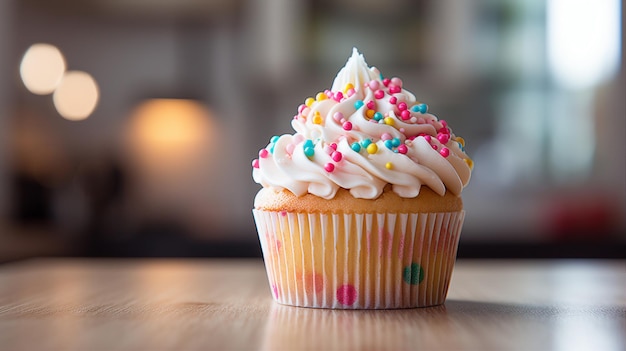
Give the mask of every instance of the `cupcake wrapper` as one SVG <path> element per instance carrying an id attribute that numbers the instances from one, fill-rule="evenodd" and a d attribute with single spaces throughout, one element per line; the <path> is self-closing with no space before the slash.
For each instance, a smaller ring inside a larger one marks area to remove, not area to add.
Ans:
<path id="1" fill-rule="evenodd" d="M 465 212 L 399 214 L 395 213 L 343 214 L 296 213 L 253 210 L 272 294 L 275 300 L 282 304 L 306 307 L 346 309 L 379 309 L 424 307 L 442 304 L 445 300 L 456 256 L 459 237 Z"/>

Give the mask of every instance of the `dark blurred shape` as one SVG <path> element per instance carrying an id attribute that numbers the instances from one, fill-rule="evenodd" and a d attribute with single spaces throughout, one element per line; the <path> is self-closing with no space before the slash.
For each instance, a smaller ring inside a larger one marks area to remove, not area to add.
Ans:
<path id="1" fill-rule="evenodd" d="M 50 225 L 52 221 L 52 191 L 34 177 L 19 171 L 14 174 L 11 184 L 12 193 L 11 202 L 13 204 L 12 213 L 12 219 L 21 225 Z"/>

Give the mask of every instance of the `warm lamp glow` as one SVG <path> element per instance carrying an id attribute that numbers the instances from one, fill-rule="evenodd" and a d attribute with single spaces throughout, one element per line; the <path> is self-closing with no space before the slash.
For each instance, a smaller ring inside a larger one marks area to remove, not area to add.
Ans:
<path id="1" fill-rule="evenodd" d="M 68 71 L 63 77 L 53 96 L 53 101 L 56 109 L 63 118 L 76 121 L 86 119 L 94 111 L 99 99 L 99 90 L 97 85 L 92 76 L 85 72 L 77 71 Z"/>
<path id="2" fill-rule="evenodd" d="M 65 59 L 59 49 L 53 45 L 41 43 L 37 43 L 32 45 L 25 53 L 20 64 L 20 75 L 23 82 L 27 89 L 34 94 L 43 95 L 49 94 L 53 92 L 60 82 L 66 69 Z"/>
<path id="3" fill-rule="evenodd" d="M 132 118 L 131 132 L 134 144 L 141 149 L 148 149 L 156 151 L 162 154 L 184 154 L 197 147 L 203 142 L 206 136 L 209 113 L 203 104 L 193 100 L 179 99 L 151 99 L 138 106 L 134 112 Z"/>

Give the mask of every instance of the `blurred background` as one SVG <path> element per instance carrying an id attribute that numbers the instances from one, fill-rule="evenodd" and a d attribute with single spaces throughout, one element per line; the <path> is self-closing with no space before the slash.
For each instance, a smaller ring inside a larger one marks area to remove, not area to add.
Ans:
<path id="1" fill-rule="evenodd" d="M 431 112 L 449 121 L 455 133 L 468 141 L 466 150 L 476 163 L 471 183 L 463 193 L 467 214 L 459 257 L 624 257 L 626 253 L 626 104 L 623 5 L 619 0 L 384 0 L 174 0 L 0 0 L 0 263 L 35 256 L 164 257 L 261 256 L 251 212 L 253 198 L 259 187 L 251 179 L 251 161 L 272 135 L 291 132 L 290 121 L 303 99 L 329 87 L 355 46 L 387 76 L 399 76 L 418 99 L 429 104 Z"/>

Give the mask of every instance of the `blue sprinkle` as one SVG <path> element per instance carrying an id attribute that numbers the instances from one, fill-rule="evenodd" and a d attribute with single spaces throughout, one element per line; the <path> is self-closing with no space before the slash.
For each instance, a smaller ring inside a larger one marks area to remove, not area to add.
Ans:
<path id="1" fill-rule="evenodd" d="M 361 148 L 360 144 L 356 142 L 351 145 L 352 150 L 354 150 L 356 152 L 360 152 Z"/>
<path id="2" fill-rule="evenodd" d="M 376 121 L 381 121 L 379 120 L 383 119 L 383 115 L 380 112 L 376 112 L 373 116 L 373 119 Z"/>
<path id="3" fill-rule="evenodd" d="M 371 140 L 369 139 L 364 139 L 361 143 L 362 147 L 366 148 L 371 144 Z"/>
<path id="4" fill-rule="evenodd" d="M 427 112 L 428 110 L 428 105 L 424 104 L 420 104 L 419 107 L 420 105 L 420 112 L 423 114 Z"/>
<path id="5" fill-rule="evenodd" d="M 272 155 L 274 152 L 275 145 L 273 143 L 269 150 L 269 151 Z"/>
<path id="6" fill-rule="evenodd" d="M 314 149 L 311 147 L 305 147 L 304 149 L 304 153 L 307 157 L 311 157 L 314 156 Z"/>
<path id="7" fill-rule="evenodd" d="M 361 108 L 364 104 L 365 103 L 361 100 L 357 100 L 354 104 L 355 109 L 357 109 L 357 110 Z"/>
<path id="8" fill-rule="evenodd" d="M 381 82 L 384 78 L 383 74 L 382 73 L 381 71 L 379 75 L 380 77 Z"/>
<path id="9" fill-rule="evenodd" d="M 393 146 L 396 147 L 398 147 L 400 144 L 401 143 L 399 138 L 393 138 L 391 141 Z"/>
<path id="10" fill-rule="evenodd" d="M 305 141 L 303 145 L 303 148 L 308 148 L 306 147 L 313 148 L 314 146 L 313 141 L 309 139 Z"/>
<path id="11" fill-rule="evenodd" d="M 417 112 L 416 113 L 421 111 L 420 105 L 418 104 L 419 105 L 414 105 L 409 109 L 413 112 Z"/>
<path id="12" fill-rule="evenodd" d="M 389 149 L 392 149 L 393 148 L 393 144 L 392 140 L 385 140 L 384 142 L 385 146 Z"/>
<path id="13" fill-rule="evenodd" d="M 398 153 L 399 151 L 396 149 L 393 150 L 394 153 Z"/>
<path id="14" fill-rule="evenodd" d="M 271 143 L 275 143 L 279 140 L 279 136 L 275 136 L 277 135 L 273 136 L 270 140 Z"/>

